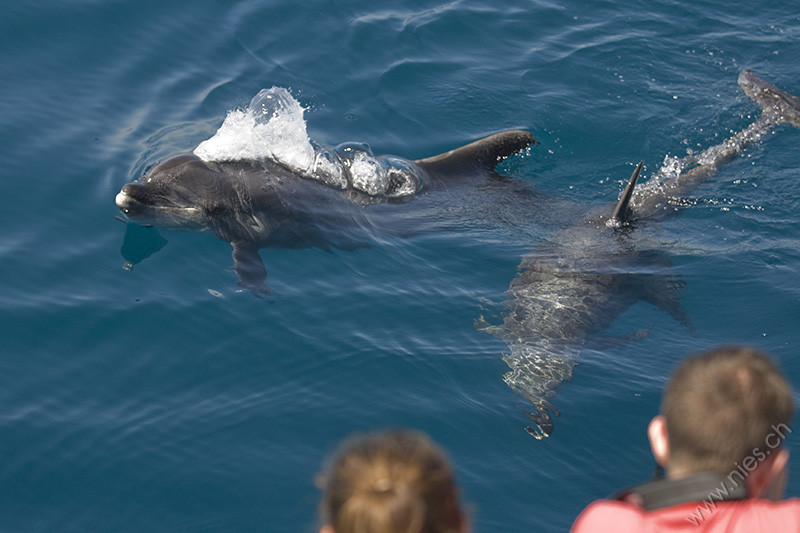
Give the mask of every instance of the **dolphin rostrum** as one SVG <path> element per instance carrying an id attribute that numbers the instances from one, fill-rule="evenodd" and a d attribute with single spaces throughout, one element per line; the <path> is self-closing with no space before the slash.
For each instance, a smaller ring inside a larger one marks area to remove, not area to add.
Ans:
<path id="1" fill-rule="evenodd" d="M 730 160 L 777 125 L 787 123 L 800 128 L 800 100 L 768 83 L 747 69 L 739 75 L 739 86 L 761 107 L 762 113 L 751 125 L 726 140 L 695 155 L 688 155 L 667 171 L 663 170 L 645 183 L 636 186 L 643 163 L 637 165 L 615 209 L 600 213 L 591 213 L 577 224 L 557 233 L 547 242 L 522 258 L 517 275 L 509 285 L 506 311 L 501 326 L 490 326 L 481 317 L 475 325 L 503 339 L 510 350 L 502 357 L 511 369 L 503 377 L 509 387 L 532 404 L 533 410 L 525 414 L 534 423 L 525 430 L 538 439 L 549 436 L 554 426 L 551 415 L 560 415 L 550 401 L 561 383 L 571 378 L 577 358 L 592 336 L 605 331 L 620 314 L 640 299 L 662 308 L 686 327 L 692 327 L 678 300 L 677 291 L 683 284 L 677 277 L 668 273 L 669 258 L 645 245 L 639 247 L 631 223 L 642 218 L 652 219 L 676 211 L 682 197 L 714 174 L 720 165 Z"/>
<path id="2" fill-rule="evenodd" d="M 355 170 L 355 166 L 381 165 L 362 150 L 351 148 L 346 149 L 348 160 L 326 151 L 327 163 L 336 158 L 338 182 L 332 184 L 330 171 L 323 176 L 305 175 L 269 158 L 232 161 L 205 161 L 193 153 L 174 156 L 150 168 L 140 180 L 124 185 L 116 197 L 116 206 L 133 222 L 172 230 L 211 231 L 217 238 L 231 243 L 235 271 L 241 285 L 256 295 L 268 294 L 269 290 L 265 282 L 267 273 L 257 250 L 269 246 L 298 248 L 309 246 L 349 248 L 362 245 L 365 229 L 378 226 L 397 212 L 409 209 L 408 203 L 438 191 L 447 191 L 457 183 L 467 184 L 486 179 L 500 161 L 536 142 L 528 131 L 511 130 L 498 133 L 434 157 L 413 161 L 393 157 L 383 184 L 376 191 Z"/>

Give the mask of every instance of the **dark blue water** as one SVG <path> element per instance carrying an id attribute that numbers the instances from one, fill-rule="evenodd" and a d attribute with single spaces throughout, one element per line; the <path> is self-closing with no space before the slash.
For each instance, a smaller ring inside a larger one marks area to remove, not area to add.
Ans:
<path id="1" fill-rule="evenodd" d="M 446 447 L 454 461 L 476 531 L 564 531 L 588 502 L 650 475 L 652 464 L 645 438 L 646 423 L 656 412 L 663 383 L 678 360 L 690 352 L 728 342 L 751 343 L 772 353 L 795 385 L 800 387 L 800 215 L 799 132 L 784 125 L 696 192 L 689 210 L 645 231 L 664 248 L 686 285 L 680 298 L 696 329 L 693 334 L 656 308 L 640 302 L 618 318 L 608 333 L 616 336 L 651 327 L 648 338 L 628 345 L 584 352 L 580 366 L 554 399 L 562 414 L 551 437 L 538 442 L 524 432 L 523 400 L 502 383 L 504 343 L 472 327 L 479 315 L 498 321 L 504 294 L 522 254 L 547 235 L 547 221 L 564 219 L 557 205 L 526 217 L 509 197 L 493 206 L 480 203 L 480 192 L 442 201 L 453 231 L 384 240 L 356 252 L 264 249 L 273 302 L 262 301 L 236 287 L 228 244 L 200 234 L 162 232 L 168 244 L 127 271 L 121 251 L 126 226 L 114 218 L 116 191 L 164 155 L 192 149 L 215 132 L 229 110 L 244 105 L 263 87 L 287 87 L 305 108 L 309 135 L 322 144 L 367 141 L 375 152 L 423 158 L 506 128 L 529 128 L 542 143 L 504 166 L 509 175 L 545 193 L 586 206 L 613 204 L 634 162 L 644 158 L 648 175 L 668 156 L 706 147 L 747 125 L 756 108 L 735 84 L 745 67 L 795 94 L 800 93 L 800 13 L 793 2 L 644 2 L 452 1 L 164 2 L 6 2 L 0 22 L 0 404 L 0 531 L 312 531 L 317 527 L 315 473 L 339 440 L 353 431 L 399 425 L 421 428 Z M 787 492 L 800 495 L 800 476 L 793 476 Z M 792 435 L 787 446 L 800 457 L 799 440 Z"/>

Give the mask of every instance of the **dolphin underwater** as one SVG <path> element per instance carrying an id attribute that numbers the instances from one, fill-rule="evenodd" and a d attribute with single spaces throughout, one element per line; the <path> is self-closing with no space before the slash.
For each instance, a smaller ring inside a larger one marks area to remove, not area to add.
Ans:
<path id="1" fill-rule="evenodd" d="M 719 166 L 732 159 L 749 145 L 757 141 L 776 126 L 785 122 L 800 128 L 800 101 L 747 70 L 740 74 L 738 82 L 743 91 L 760 106 L 762 113 L 752 124 L 721 143 L 677 161 L 677 167 L 659 173 L 637 188 L 642 162 L 637 165 L 616 207 L 590 213 L 576 224 L 556 233 L 552 238 L 523 257 L 516 277 L 510 282 L 502 325 L 491 326 L 481 316 L 475 326 L 497 336 L 506 343 L 509 351 L 502 357 L 510 369 L 503 377 L 507 385 L 533 405 L 533 411 L 524 413 L 535 424 L 525 429 L 537 439 L 549 436 L 554 427 L 551 415 L 558 416 L 559 412 L 550 402 L 562 382 L 570 380 L 578 357 L 591 338 L 607 329 L 620 314 L 639 300 L 644 300 L 663 309 L 682 324 L 691 329 L 689 319 L 678 301 L 678 291 L 683 284 L 677 276 L 668 274 L 669 260 L 666 254 L 653 250 L 650 242 L 638 247 L 633 224 L 637 220 L 658 218 L 675 212 L 685 194 L 715 174 Z"/>
<path id="2" fill-rule="evenodd" d="M 339 154 L 321 151 L 327 170 L 314 174 L 302 173 L 281 162 L 266 158 L 225 161 L 206 161 L 194 154 L 175 155 L 152 167 L 139 179 L 123 186 L 115 200 L 117 207 L 131 222 L 171 230 L 208 231 L 232 245 L 234 268 L 239 284 L 258 296 L 268 294 L 267 273 L 258 251 L 269 246 L 297 248 L 312 246 L 350 249 L 362 246 L 364 237 L 373 228 L 388 224 L 394 214 L 408 208 L 407 203 L 435 192 L 447 191 L 456 184 L 473 185 L 493 174 L 495 166 L 502 160 L 536 142 L 532 134 L 518 129 L 495 134 L 433 157 L 412 161 L 400 158 L 376 159 L 361 147 L 348 147 Z M 358 166 L 383 167 L 382 182 L 379 187 L 354 171 Z M 410 225 L 410 215 L 396 215 L 395 219 Z"/>

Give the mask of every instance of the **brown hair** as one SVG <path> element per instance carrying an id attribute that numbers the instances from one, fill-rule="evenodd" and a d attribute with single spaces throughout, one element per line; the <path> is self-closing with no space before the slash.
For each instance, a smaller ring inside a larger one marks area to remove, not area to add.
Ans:
<path id="1" fill-rule="evenodd" d="M 766 354 L 751 348 L 735 346 L 727 346 L 705 352 L 688 358 L 677 368 L 666 388 L 662 401 L 661 411 L 665 418 L 670 448 L 670 464 L 680 464 L 694 472 L 709 471 L 728 473 L 749 455 L 768 452 L 773 443 L 765 443 L 769 435 L 781 426 L 787 429 L 794 410 L 792 393 L 789 385 Z"/>
<path id="2" fill-rule="evenodd" d="M 402 430 L 356 435 L 345 442 L 317 481 L 325 492 L 320 507 L 323 520 L 332 527 L 336 533 L 456 533 L 461 531 L 465 518 L 460 509 L 458 492 L 450 463 L 440 449 L 425 434 Z"/>

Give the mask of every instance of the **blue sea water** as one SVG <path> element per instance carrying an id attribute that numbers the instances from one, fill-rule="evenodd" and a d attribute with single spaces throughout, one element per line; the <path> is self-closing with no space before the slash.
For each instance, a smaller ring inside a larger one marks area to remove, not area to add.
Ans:
<path id="1" fill-rule="evenodd" d="M 698 189 L 682 213 L 646 230 L 672 259 L 674 271 L 686 282 L 680 298 L 695 327 L 691 332 L 648 303 L 632 306 L 607 332 L 617 336 L 650 327 L 645 340 L 584 353 L 573 378 L 553 399 L 562 414 L 551 437 L 537 442 L 524 431 L 523 400 L 502 383 L 504 343 L 472 325 L 482 315 L 496 322 L 520 258 L 567 216 L 556 202 L 537 213 L 520 212 L 512 195 L 488 206 L 475 194 L 441 200 L 452 230 L 384 240 L 355 251 L 263 249 L 273 299 L 257 299 L 237 287 L 228 244 L 200 234 L 160 232 L 167 245 L 127 270 L 121 252 L 125 231 L 113 199 L 120 188 L 167 154 L 189 150 L 214 134 L 230 110 L 242 107 L 262 88 L 286 87 L 304 107 L 309 136 L 324 145 L 366 141 L 375 152 L 420 159 L 504 129 L 528 128 L 541 144 L 502 165 L 507 175 L 551 196 L 589 207 L 615 203 L 634 162 L 643 159 L 650 175 L 665 159 L 714 144 L 747 125 L 758 110 L 735 83 L 745 67 L 794 94 L 800 94 L 800 12 L 794 2 L 657 1 L 653 2 L 478 0 L 385 2 L 318 1 L 51 1 L 5 2 L 0 20 L 0 206 L 0 531 L 313 531 L 318 527 L 315 476 L 340 439 L 354 431 L 399 426 L 423 429 L 449 451 L 476 531 L 565 531 L 588 502 L 648 477 L 653 467 L 644 432 L 671 369 L 686 354 L 727 342 L 749 343 L 772 353 L 796 388 L 800 386 L 800 183 L 797 130 L 783 125 Z M 788 494 L 800 496 L 800 476 L 789 479 Z M 800 458 L 800 442 L 791 435 L 786 446 Z"/>

